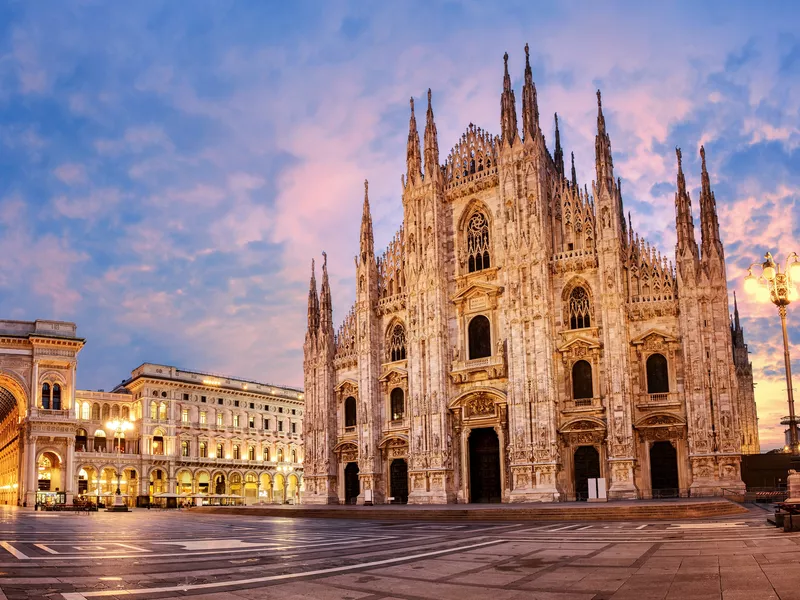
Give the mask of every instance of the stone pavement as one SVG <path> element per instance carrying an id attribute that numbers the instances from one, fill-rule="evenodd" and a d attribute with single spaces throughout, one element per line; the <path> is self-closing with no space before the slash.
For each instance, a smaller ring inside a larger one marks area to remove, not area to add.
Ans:
<path id="1" fill-rule="evenodd" d="M 415 522 L 308 519 L 150 511 L 114 514 L 75 515 L 0 509 L 0 587 L 7 598 L 52 598 L 70 600 L 93 598 L 253 598 L 343 600 L 435 599 L 646 600 L 767 599 L 800 600 L 800 534 L 782 532 L 766 525 L 767 511 L 753 506 L 747 514 L 727 518 L 666 521 L 568 522 Z"/>

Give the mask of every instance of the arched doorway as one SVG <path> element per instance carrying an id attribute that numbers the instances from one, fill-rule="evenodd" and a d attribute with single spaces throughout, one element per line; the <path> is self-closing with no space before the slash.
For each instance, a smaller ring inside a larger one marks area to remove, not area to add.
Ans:
<path id="1" fill-rule="evenodd" d="M 594 446 L 580 446 L 575 450 L 574 457 L 574 475 L 576 500 L 583 501 L 588 500 L 588 478 L 600 478 L 600 460 L 599 453 Z"/>
<path id="2" fill-rule="evenodd" d="M 393 460 L 390 466 L 390 495 L 394 498 L 393 503 L 407 503 L 408 499 L 408 467 L 405 459 L 398 458 Z"/>
<path id="3" fill-rule="evenodd" d="M 469 440 L 470 486 L 470 502 L 475 503 L 501 502 L 501 483 L 499 439 L 496 431 L 492 428 L 477 428 L 470 431 Z"/>
<path id="4" fill-rule="evenodd" d="M 80 428 L 76 431 L 75 444 L 75 450 L 81 452 L 87 452 L 87 434 L 86 429 Z"/>
<path id="5" fill-rule="evenodd" d="M 357 462 L 350 462 L 346 464 L 344 471 L 345 487 L 345 504 L 355 504 L 360 492 L 360 484 L 358 476 L 359 472 L 359 468 Z"/>
<path id="6" fill-rule="evenodd" d="M 275 474 L 273 482 L 274 486 L 273 495 L 274 501 L 279 504 L 285 503 L 285 480 L 283 474 L 277 473 L 279 474 Z"/>
<path id="7" fill-rule="evenodd" d="M 287 499 L 290 499 L 292 503 L 297 504 L 299 496 L 299 483 L 298 478 L 296 474 L 290 474 L 287 478 Z"/>
<path id="8" fill-rule="evenodd" d="M 658 441 L 653 443 L 650 449 L 650 461 L 651 483 L 652 493 L 654 497 L 675 497 L 679 495 L 679 483 L 677 457 L 677 453 L 676 449 L 670 441 Z"/>
<path id="9" fill-rule="evenodd" d="M 176 492 L 179 494 L 183 494 L 190 495 L 192 492 L 192 476 L 191 472 L 187 470 L 182 470 L 184 471 L 179 472 L 176 478 L 177 487 Z"/>
<path id="10" fill-rule="evenodd" d="M 258 477 L 256 473 L 248 472 L 245 476 L 244 497 L 245 504 L 250 505 L 255 504 L 258 499 Z"/>
<path id="11" fill-rule="evenodd" d="M 196 474 L 196 489 L 197 493 L 204 494 L 206 495 L 210 493 L 209 486 L 210 488 L 210 477 L 208 472 L 203 471 Z"/>
<path id="12" fill-rule="evenodd" d="M 261 483 L 259 493 L 259 503 L 271 503 L 273 499 L 272 496 L 272 479 L 268 473 L 262 473 L 260 477 L 260 481 Z"/>
<path id="13" fill-rule="evenodd" d="M 214 494 L 219 495 L 226 495 L 226 485 L 225 476 L 222 474 L 218 474 L 214 480 Z"/>
<path id="14" fill-rule="evenodd" d="M 167 492 L 167 480 L 165 471 L 161 469 L 154 469 L 150 475 L 150 501 L 153 502 L 155 496 L 159 494 Z"/>
<path id="15" fill-rule="evenodd" d="M 38 478 L 38 490 L 48 492 L 53 491 L 57 491 L 63 488 L 61 484 L 61 462 L 58 456 L 51 452 L 45 452 L 40 455 L 37 466 Z"/>

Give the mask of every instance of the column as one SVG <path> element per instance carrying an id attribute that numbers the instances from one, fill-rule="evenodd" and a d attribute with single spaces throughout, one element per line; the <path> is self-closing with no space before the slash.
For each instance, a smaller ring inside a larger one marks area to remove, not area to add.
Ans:
<path id="1" fill-rule="evenodd" d="M 31 395 L 30 393 L 31 401 L 31 406 L 34 407 L 38 406 L 37 400 L 40 392 L 39 387 L 38 381 L 39 367 L 39 361 L 35 359 L 33 362 L 32 372 Z"/>
<path id="2" fill-rule="evenodd" d="M 77 474 L 75 472 L 75 465 L 74 454 L 75 450 L 74 446 L 74 442 L 70 444 L 69 439 L 67 442 L 67 450 L 65 464 L 62 470 L 62 483 L 66 496 L 66 504 L 72 504 L 76 485 Z"/>
<path id="3" fill-rule="evenodd" d="M 37 463 L 36 458 L 36 438 L 30 437 L 28 445 L 26 471 L 27 475 L 25 484 L 27 491 L 25 499 L 30 507 L 36 502 L 36 493 L 38 489 Z"/>

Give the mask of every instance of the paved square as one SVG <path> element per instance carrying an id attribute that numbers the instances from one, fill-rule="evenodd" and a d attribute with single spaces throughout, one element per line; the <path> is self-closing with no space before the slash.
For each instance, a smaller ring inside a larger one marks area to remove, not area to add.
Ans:
<path id="1" fill-rule="evenodd" d="M 409 523 L 334 519 L 294 519 L 222 514 L 211 515 L 180 511 L 51 515 L 6 508 L 0 510 L 0 599 L 44 598 L 68 600 L 99 598 L 262 598 L 339 600 L 440 599 L 466 600 L 472 598 L 562 600 L 733 600 L 800 599 L 800 534 L 786 534 L 766 525 L 767 511 L 754 507 L 749 514 L 722 519 L 685 522 Z"/>

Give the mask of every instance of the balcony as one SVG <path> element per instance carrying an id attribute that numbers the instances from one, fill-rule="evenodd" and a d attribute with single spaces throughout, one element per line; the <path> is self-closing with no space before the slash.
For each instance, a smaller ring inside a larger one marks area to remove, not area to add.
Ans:
<path id="1" fill-rule="evenodd" d="M 37 408 L 32 408 L 29 412 L 29 418 L 33 418 L 38 420 L 63 421 L 77 421 L 77 418 L 71 410 L 67 409 L 61 409 L 57 410 Z"/>
<path id="2" fill-rule="evenodd" d="M 490 379 L 505 378 L 507 371 L 505 354 L 495 354 L 495 355 L 487 357 L 463 361 L 453 361 L 450 374 L 451 378 L 454 383 L 465 383 Z"/>
<path id="3" fill-rule="evenodd" d="M 598 397 L 593 398 L 569 399 L 563 403 L 562 413 L 576 413 L 596 411 L 602 411 L 604 408 L 602 404 L 602 398 Z"/>
<path id="4" fill-rule="evenodd" d="M 678 393 L 668 392 L 666 393 L 640 394 L 637 404 L 637 408 L 641 410 L 651 410 L 667 408 L 675 408 L 680 407 L 681 403 Z"/>

